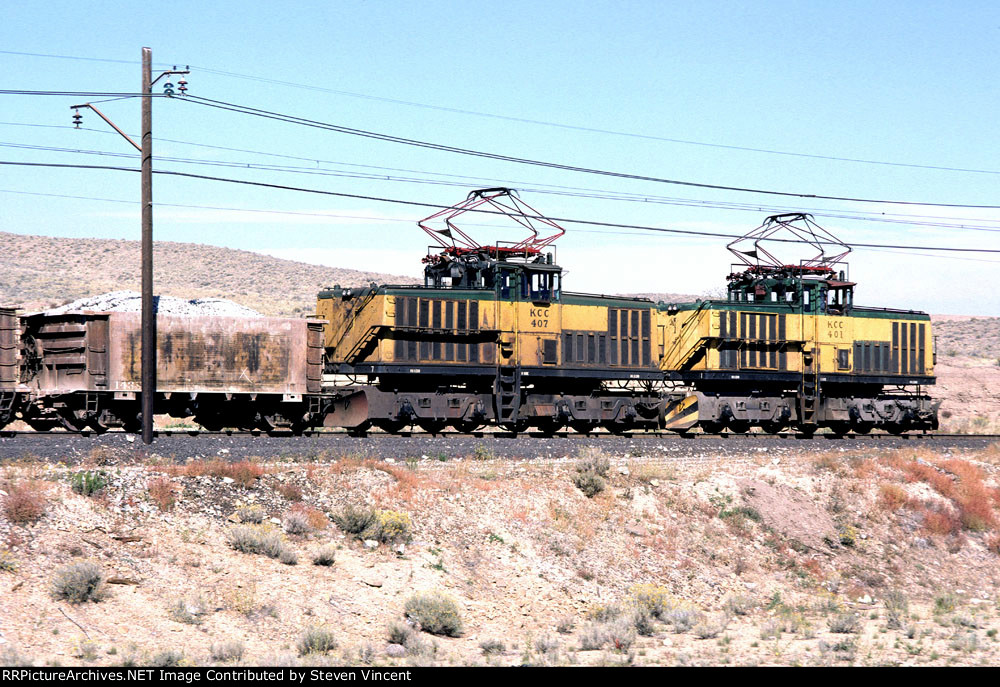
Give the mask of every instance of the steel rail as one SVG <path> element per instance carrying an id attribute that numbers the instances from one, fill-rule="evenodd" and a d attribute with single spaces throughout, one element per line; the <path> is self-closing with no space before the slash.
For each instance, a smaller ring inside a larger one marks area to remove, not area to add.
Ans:
<path id="1" fill-rule="evenodd" d="M 672 438 L 682 440 L 728 439 L 773 440 L 883 440 L 986 439 L 1000 439 L 1000 434 L 971 434 L 920 432 L 897 434 L 883 433 L 859 434 L 851 433 L 843 434 L 821 433 L 807 434 L 791 432 L 769 433 L 742 433 L 724 432 L 716 434 L 702 433 L 681 434 L 668 431 L 641 431 L 616 434 L 608 432 L 581 433 L 573 432 L 558 432 L 550 434 L 539 432 L 528 432 L 518 433 L 499 431 L 482 431 L 465 433 L 456 431 L 446 431 L 431 433 L 422 431 L 393 433 L 377 432 L 353 432 L 346 430 L 310 430 L 297 435 L 290 431 L 236 430 L 213 431 L 176 429 L 159 429 L 154 431 L 154 436 L 161 437 L 181 436 L 200 437 L 222 436 L 287 437 L 343 437 L 376 439 L 389 438 L 449 438 L 453 437 L 494 438 L 528 438 L 537 439 L 560 438 Z M 35 437 L 59 437 L 76 436 L 93 438 L 107 435 L 140 437 L 140 435 L 117 430 L 98 432 L 91 430 L 69 431 L 0 430 L 0 438 Z"/>

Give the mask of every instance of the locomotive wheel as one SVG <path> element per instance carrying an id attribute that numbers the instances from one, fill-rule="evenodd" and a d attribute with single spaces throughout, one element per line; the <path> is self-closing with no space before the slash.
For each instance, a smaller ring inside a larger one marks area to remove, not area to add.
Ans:
<path id="1" fill-rule="evenodd" d="M 547 436 L 551 436 L 560 430 L 565 426 L 564 423 L 549 419 L 543 419 L 538 426 L 538 431 Z"/>
<path id="2" fill-rule="evenodd" d="M 512 433 L 517 434 L 524 433 L 529 427 L 529 422 L 525 419 L 520 419 L 514 422 L 504 423 L 500 425 L 501 428 Z"/>
<path id="3" fill-rule="evenodd" d="M 602 423 L 602 427 L 614 435 L 621 435 L 633 428 L 630 425 L 618 422 L 608 422 Z"/>
<path id="4" fill-rule="evenodd" d="M 853 427 L 853 431 L 859 434 L 866 434 L 870 433 L 873 427 L 872 423 L 865 422 L 856 423 Z"/>
<path id="5" fill-rule="evenodd" d="M 590 434 L 593 430 L 595 426 L 594 422 L 583 420 L 576 420 L 569 423 L 572 428 L 577 432 L 583 434 Z"/>
<path id="6" fill-rule="evenodd" d="M 718 434 L 724 429 L 724 425 L 720 422 L 705 422 L 701 424 L 702 431 L 707 434 Z"/>
<path id="7" fill-rule="evenodd" d="M 830 427 L 831 430 L 835 435 L 842 436 L 848 433 L 851 428 L 849 423 L 845 422 L 837 422 L 831 424 Z"/>

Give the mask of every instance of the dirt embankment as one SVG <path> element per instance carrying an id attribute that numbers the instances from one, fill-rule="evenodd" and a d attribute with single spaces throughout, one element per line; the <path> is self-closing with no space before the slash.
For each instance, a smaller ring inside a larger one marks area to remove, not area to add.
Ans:
<path id="1" fill-rule="evenodd" d="M 967 455 L 938 455 L 923 449 L 852 452 L 845 449 L 777 458 L 755 450 L 724 460 L 675 461 L 663 456 L 585 454 L 569 460 L 499 461 L 482 452 L 461 460 L 362 461 L 249 464 L 196 461 L 180 467 L 126 464 L 99 450 L 86 463 L 107 483 L 88 497 L 81 466 L 7 464 L 0 475 L 0 581 L 5 607 L 0 619 L 0 657 L 5 662 L 80 664 L 286 663 L 449 664 L 997 664 L 1000 621 L 1000 446 Z M 81 588 L 88 563 L 104 580 L 102 600 L 73 603 L 65 595 Z"/>

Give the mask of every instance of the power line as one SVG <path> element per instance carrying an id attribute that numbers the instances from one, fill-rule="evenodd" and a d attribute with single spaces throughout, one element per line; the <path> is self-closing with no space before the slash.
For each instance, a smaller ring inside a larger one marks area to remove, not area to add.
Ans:
<path id="1" fill-rule="evenodd" d="M 876 204 L 915 205 L 938 207 L 981 209 L 1000 209 L 1000 205 L 984 205 L 877 199 L 801 193 L 703 183 L 605 170 L 531 159 L 441 144 L 333 124 L 226 102 L 188 95 L 182 101 L 243 114 L 377 140 L 444 152 L 553 169 L 625 179 L 690 187 L 767 195 Z"/>
<path id="2" fill-rule="evenodd" d="M 963 218 L 911 215 L 887 216 L 883 213 L 868 213 L 846 210 L 838 211 L 781 206 L 763 206 L 729 202 L 645 195 L 568 186 L 552 185 L 485 177 L 474 177 L 324 160 L 168 139 L 158 139 L 176 144 L 240 152 L 327 164 L 407 172 L 453 178 L 457 181 L 444 181 L 366 173 L 340 171 L 280 165 L 269 165 L 250 162 L 159 156 L 158 160 L 171 163 L 204 165 L 301 174 L 405 183 L 466 187 L 472 182 L 486 182 L 515 187 L 526 192 L 567 197 L 688 207 L 706 207 L 734 211 L 759 213 L 764 212 L 809 211 L 817 217 L 898 224 L 926 228 L 957 229 L 998 233 L 1000 228 L 972 224 L 967 220 L 957 224 L 932 220 L 950 219 L 959 221 Z M 113 157 L 134 158 L 137 154 L 45 146 L 0 141 L 0 147 L 5 147 Z M 986 218 L 977 218 L 970 221 L 996 223 L 1000 221 Z M 93 129 L 88 130 L 102 133 L 106 132 Z"/>
<path id="3" fill-rule="evenodd" d="M 69 96 L 86 98 L 97 97 L 106 97 L 118 99 L 123 98 L 146 97 L 152 97 L 156 98 L 171 97 L 164 93 L 152 93 L 146 94 L 131 92 L 68 91 L 48 90 L 3 89 L 0 89 L 0 95 L 44 96 Z"/>
<path id="4" fill-rule="evenodd" d="M 887 161 L 789 151 L 709 142 L 569 124 L 430 104 L 391 98 L 248 75 L 191 65 L 191 69 L 229 77 L 362 99 L 459 114 L 591 133 L 704 147 L 802 158 L 896 167 L 995 175 L 1000 174 L 1000 170 L 992 170 L 972 168 Z"/>
<path id="5" fill-rule="evenodd" d="M 377 202 L 433 209 L 448 209 L 454 206 L 360 194 L 356 194 L 221 177 L 166 170 L 154 170 L 154 174 L 258 187 Z M 717 238 L 742 238 L 744 235 L 664 228 L 645 225 L 624 224 L 572 218 L 528 216 L 529 219 L 546 219 L 559 223 L 595 226 Z M 947 246 L 924 246 L 864 243 L 849 243 L 854 248 L 884 248 L 931 251 L 981 253 L 1000 253 L 1000 249 L 951 247 Z M 0 165 L 35 167 L 137 172 L 135 168 L 109 166 L 11 161 L 0 161 Z M 790 243 L 809 243 L 799 239 L 768 238 L 771 242 Z M 505 215 L 501 212 L 474 208 L 470 212 L 493 215 Z"/>
<path id="6" fill-rule="evenodd" d="M 193 70 L 227 77 L 373 101 L 431 110 L 583 132 L 703 147 L 773 155 L 894 167 L 995 175 L 1000 174 L 999 170 L 900 162 L 790 151 L 776 149 L 717 143 L 570 124 L 418 102 L 299 83 L 198 66 L 188 66 Z M 138 61 L 120 60 L 0 50 L 2 54 L 61 59 L 137 65 Z M 164 66 L 169 63 L 157 63 Z"/>
<path id="7" fill-rule="evenodd" d="M 408 218 L 362 215 L 351 215 L 339 213 L 295 211 L 189 204 L 154 202 L 154 207 L 207 210 L 256 214 L 299 216 L 333 219 L 350 219 L 371 222 L 391 222 L 411 224 L 413 220 Z M 41 197 L 82 200 L 130 205 L 136 206 L 138 201 L 75 195 L 23 191 L 8 189 L 0 189 L 0 193 Z M 1000 264 L 999 260 L 995 260 L 947 255 L 930 255 L 926 253 L 896 250 L 869 248 L 873 251 L 929 258 Z M 646 232 L 638 232 L 576 229 L 574 233 L 588 233 L 633 236 L 646 236 Z M 503 229 L 513 229 L 513 227 L 489 223 L 464 223 L 463 226 L 482 228 Z"/>
<path id="8" fill-rule="evenodd" d="M 0 50 L 0 54 L 5 54 L 21 56 L 48 58 L 94 62 L 123 64 L 134 65 L 140 64 L 140 60 L 126 60 L 62 55 L 42 53 L 24 52 L 4 50 Z M 158 66 L 165 63 L 156 63 L 152 66 Z"/>

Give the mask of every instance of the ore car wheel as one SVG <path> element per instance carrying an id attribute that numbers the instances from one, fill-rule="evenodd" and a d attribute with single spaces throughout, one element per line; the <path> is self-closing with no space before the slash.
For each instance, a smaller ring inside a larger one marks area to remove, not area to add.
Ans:
<path id="1" fill-rule="evenodd" d="M 750 425 L 748 422 L 738 421 L 740 422 L 731 422 L 728 426 L 729 431 L 739 434 L 744 434 L 749 431 Z"/>
<path id="2" fill-rule="evenodd" d="M 109 429 L 109 427 L 101 422 L 95 418 L 96 419 L 91 419 L 88 423 L 88 425 L 95 433 L 100 434 L 106 433 Z"/>
<path id="3" fill-rule="evenodd" d="M 761 424 L 762 429 L 767 433 L 772 434 L 777 434 L 781 432 L 786 427 L 780 423 L 770 422 L 765 422 Z"/>
<path id="4" fill-rule="evenodd" d="M 76 432 L 82 431 L 87 428 L 87 422 L 78 418 L 69 410 L 68 414 L 61 414 L 59 417 L 59 421 L 66 430 Z"/>
<path id="5" fill-rule="evenodd" d="M 387 433 L 392 434 L 398 434 L 409 424 L 403 421 L 391 420 L 377 420 L 374 422 L 375 426 Z"/>
<path id="6" fill-rule="evenodd" d="M 436 435 L 441 433 L 442 430 L 446 427 L 447 423 L 442 420 L 423 420 L 417 424 L 427 433 Z"/>
<path id="7" fill-rule="evenodd" d="M 60 425 L 59 421 L 48 419 L 25 419 L 25 421 L 34 431 L 48 432 Z"/>
<path id="8" fill-rule="evenodd" d="M 218 432 L 222 430 L 223 424 L 219 418 L 215 417 L 203 417 L 195 416 L 194 421 L 202 427 L 205 431 L 212 432 Z M 141 419 L 136 424 L 141 430 Z"/>
<path id="9" fill-rule="evenodd" d="M 571 421 L 570 425 L 572 429 L 581 434 L 590 434 L 595 427 L 595 424 L 589 421 Z"/>
<path id="10" fill-rule="evenodd" d="M 451 426 L 458 432 L 466 434 L 475 432 L 483 427 L 483 423 L 472 421 L 460 421 L 451 423 Z"/>

